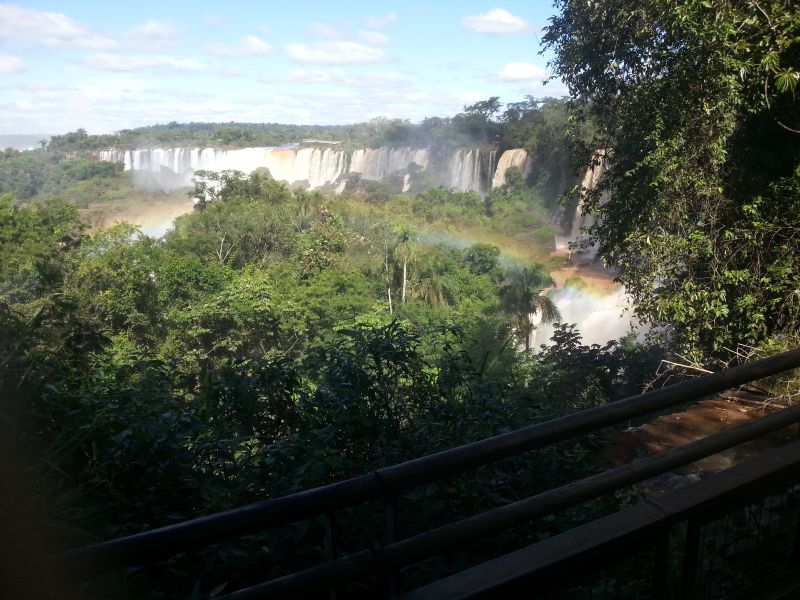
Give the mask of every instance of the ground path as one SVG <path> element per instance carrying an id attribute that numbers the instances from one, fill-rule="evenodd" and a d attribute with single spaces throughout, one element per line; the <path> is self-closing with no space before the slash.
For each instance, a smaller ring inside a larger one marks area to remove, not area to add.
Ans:
<path id="1" fill-rule="evenodd" d="M 732 391 L 694 404 L 682 411 L 658 417 L 644 425 L 619 433 L 609 451 L 612 460 L 618 465 L 627 463 L 644 454 L 653 454 L 689 443 L 781 409 L 767 396 L 751 391 Z M 695 480 L 705 475 L 723 470 L 753 458 L 772 448 L 781 446 L 800 437 L 800 425 L 795 425 L 769 434 L 693 463 L 671 474 L 657 478 L 648 485 L 652 492 L 666 491 L 681 480 Z"/>

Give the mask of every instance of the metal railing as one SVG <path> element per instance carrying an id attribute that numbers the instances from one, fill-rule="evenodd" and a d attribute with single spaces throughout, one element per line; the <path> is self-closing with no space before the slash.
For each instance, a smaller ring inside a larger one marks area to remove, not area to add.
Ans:
<path id="1" fill-rule="evenodd" d="M 547 491 L 540 494 L 403 540 L 397 540 L 397 498 L 405 491 L 475 467 L 491 463 L 709 395 L 800 366 L 800 349 L 643 394 L 378 470 L 359 477 L 111 541 L 73 550 L 55 557 L 56 564 L 85 579 L 122 567 L 144 564 L 248 534 L 321 516 L 326 524 L 326 546 L 329 550 L 328 562 L 225 596 L 231 598 L 282 597 L 317 590 L 332 590 L 372 574 L 384 574 L 389 580 L 389 595 L 397 594 L 396 570 L 470 540 L 486 536 L 670 470 L 800 421 L 800 406 L 789 408 L 681 447 Z M 339 558 L 335 558 L 336 536 L 332 515 L 339 510 L 383 498 L 388 526 L 385 546 Z"/>
<path id="2" fill-rule="evenodd" d="M 620 511 L 412 591 L 402 596 L 403 600 L 465 599 L 529 597 L 531 588 L 542 598 L 584 597 L 594 587 L 592 598 L 624 598 L 624 583 L 636 599 L 686 599 L 736 597 L 771 584 L 800 593 L 800 440 L 686 486 Z M 626 572 L 626 566 L 646 554 L 649 568 Z M 736 577 L 723 577 L 714 562 L 737 567 Z"/>

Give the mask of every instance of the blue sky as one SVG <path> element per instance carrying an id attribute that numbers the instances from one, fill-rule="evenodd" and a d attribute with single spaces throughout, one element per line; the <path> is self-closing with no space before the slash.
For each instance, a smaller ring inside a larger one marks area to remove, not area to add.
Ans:
<path id="1" fill-rule="evenodd" d="M 0 3 L 0 133 L 60 133 L 84 126 L 91 134 L 172 121 L 234 121 L 341 124 L 383 117 L 419 120 L 427 116 L 453 116 L 466 104 L 497 95 L 505 102 L 520 101 L 525 95 L 560 96 L 567 92 L 558 80 L 544 86 L 548 56 L 540 54 L 540 31 L 554 11 L 549 1 L 506 1 L 498 4 L 475 1 L 446 2 L 308 1 L 286 2 L 121 1 Z"/>

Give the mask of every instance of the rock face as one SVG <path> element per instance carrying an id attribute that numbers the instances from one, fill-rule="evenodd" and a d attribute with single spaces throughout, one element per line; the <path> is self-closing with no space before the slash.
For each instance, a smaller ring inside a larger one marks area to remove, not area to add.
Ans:
<path id="1" fill-rule="evenodd" d="M 263 147 L 238 149 L 198 148 L 176 148 L 111 149 L 99 152 L 100 160 L 124 163 L 125 169 L 134 171 L 142 184 L 161 189 L 173 189 L 190 185 L 194 172 L 201 170 L 215 171 L 236 170 L 249 173 L 259 168 L 266 168 L 276 180 L 294 184 L 302 183 L 313 189 L 329 185 L 341 192 L 347 175 L 358 174 L 365 180 L 381 180 L 393 173 L 406 170 L 413 163 L 423 170 L 434 169 L 428 148 L 364 148 L 349 152 L 335 147 Z M 447 186 L 459 191 L 474 191 L 482 195 L 505 182 L 505 171 L 511 166 L 527 165 L 527 156 L 523 150 L 511 150 L 504 152 L 498 162 L 497 151 L 472 148 L 463 148 L 455 150 L 436 167 L 435 179 Z M 411 177 L 405 177 L 404 188 L 409 189 Z"/>

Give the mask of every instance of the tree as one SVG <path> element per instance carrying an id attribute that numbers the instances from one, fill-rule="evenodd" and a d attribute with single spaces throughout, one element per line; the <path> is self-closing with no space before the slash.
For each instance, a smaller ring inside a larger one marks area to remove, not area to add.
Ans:
<path id="1" fill-rule="evenodd" d="M 193 194 L 198 198 L 201 208 L 196 215 L 185 215 L 176 221 L 176 227 L 167 236 L 167 245 L 184 253 L 214 257 L 220 264 L 238 267 L 253 261 L 263 261 L 271 254 L 289 254 L 297 241 L 294 236 L 296 226 L 293 222 L 292 192 L 265 173 L 257 171 L 248 176 L 238 171 L 223 171 L 219 173 L 198 171 Z"/>
<path id="2" fill-rule="evenodd" d="M 472 246 L 465 250 L 464 261 L 472 274 L 479 275 L 484 275 L 494 273 L 497 269 L 498 260 L 501 253 L 500 249 L 496 246 L 489 244 L 483 244 L 479 243 Z"/>
<path id="3" fill-rule="evenodd" d="M 501 130 L 501 125 L 494 119 L 499 112 L 501 107 L 499 97 L 490 97 L 490 98 L 464 107 L 464 112 L 457 115 L 451 120 L 456 132 L 463 136 L 468 143 L 475 144 L 485 144 L 494 143 Z"/>
<path id="4" fill-rule="evenodd" d="M 394 257 L 400 262 L 402 271 L 401 280 L 401 304 L 406 302 L 408 271 L 408 266 L 410 262 L 416 254 L 418 247 L 413 228 L 407 225 L 400 225 L 395 229 L 396 237 L 396 241 L 394 249 Z"/>
<path id="5" fill-rule="evenodd" d="M 492 118 L 500 111 L 501 103 L 498 96 L 493 96 L 486 100 L 477 102 L 471 105 L 464 106 L 464 112 L 470 115 L 475 114 L 480 115 L 483 119 L 488 120 Z"/>
<path id="6" fill-rule="evenodd" d="M 82 227 L 79 222 L 76 208 L 67 202 L 56 200 L 46 201 L 30 207 L 13 206 L 11 195 L 0 195 L 0 302 L 26 302 L 46 291 L 51 291 L 60 287 L 72 250 L 79 244 L 82 234 Z"/>
<path id="7" fill-rule="evenodd" d="M 552 285 L 552 280 L 537 270 L 531 270 L 525 268 L 509 271 L 508 279 L 502 291 L 503 298 L 506 309 L 513 317 L 517 334 L 526 351 L 531 350 L 531 343 L 538 317 L 538 322 L 551 323 L 560 319 L 559 311 L 553 302 L 546 296 L 542 294 L 543 289 Z"/>
<path id="8" fill-rule="evenodd" d="M 111 332 L 116 333 L 125 331 L 141 340 L 151 340 L 160 328 L 163 308 L 158 301 L 158 292 L 155 273 L 158 256 L 153 239 L 140 235 L 134 226 L 123 222 L 97 232 L 80 247 L 80 264 L 69 274 L 66 287 L 91 320 L 99 322 Z"/>
<path id="9" fill-rule="evenodd" d="M 599 255 L 622 269 L 620 278 L 634 298 L 639 315 L 659 325 L 677 347 L 692 354 L 715 353 L 739 343 L 757 344 L 766 337 L 796 330 L 800 321 L 800 103 L 797 93 L 800 59 L 800 4 L 791 0 L 689 0 L 677 3 L 636 0 L 585 1 L 559 0 L 560 15 L 553 18 L 544 39 L 555 52 L 554 73 L 564 79 L 575 99 L 574 119 L 593 118 L 598 128 L 593 142 L 577 150 L 585 167 L 598 147 L 606 150 L 606 171 L 598 186 L 590 192 L 587 210 L 601 217 L 591 231 L 599 241 Z"/>

